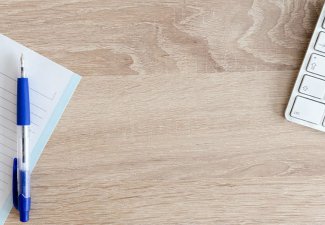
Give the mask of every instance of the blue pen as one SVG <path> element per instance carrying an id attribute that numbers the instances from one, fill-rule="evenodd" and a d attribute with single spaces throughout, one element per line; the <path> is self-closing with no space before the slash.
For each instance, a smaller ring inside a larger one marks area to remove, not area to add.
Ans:
<path id="1" fill-rule="evenodd" d="M 25 74 L 24 67 L 24 59 L 22 54 L 21 59 L 21 75 L 17 82 L 17 136 L 18 140 L 17 151 L 17 158 L 14 159 L 13 174 L 13 203 L 15 207 L 19 210 L 21 222 L 27 222 L 29 219 L 29 214 L 31 205 L 30 186 L 30 159 L 29 138 L 30 116 L 29 88 L 28 79 Z"/>

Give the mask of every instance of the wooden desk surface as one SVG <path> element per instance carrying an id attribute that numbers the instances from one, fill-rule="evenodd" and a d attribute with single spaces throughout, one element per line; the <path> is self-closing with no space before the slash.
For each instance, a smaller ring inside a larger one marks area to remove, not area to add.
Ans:
<path id="1" fill-rule="evenodd" d="M 289 224 L 325 224 L 325 134 L 287 122 L 283 116 L 285 108 L 308 42 L 324 0 L 284 0 L 280 1 L 258 0 L 178 0 L 153 0 L 149 1 L 139 0 L 10 0 L 0 2 L 0 32 L 37 51 L 83 76 L 83 80 L 49 142 L 33 174 L 32 186 L 33 206 L 30 224 L 137 224 L 141 225 L 186 224 Z M 6 224 L 16 224 L 18 214 L 12 211 Z"/>

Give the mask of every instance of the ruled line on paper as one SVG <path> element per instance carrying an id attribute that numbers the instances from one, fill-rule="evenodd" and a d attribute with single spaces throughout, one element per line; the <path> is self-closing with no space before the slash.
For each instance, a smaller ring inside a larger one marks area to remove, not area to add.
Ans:
<path id="1" fill-rule="evenodd" d="M 7 139 L 8 140 L 12 141 L 12 142 L 16 143 L 17 139 L 16 141 L 16 138 L 13 138 L 9 137 L 2 133 L 0 133 L 0 137 L 1 136 Z"/>
<path id="2" fill-rule="evenodd" d="M 11 174 L 9 174 L 9 173 L 4 171 L 0 171 L 0 173 L 1 173 L 5 175 L 9 178 L 11 178 Z"/>
<path id="3" fill-rule="evenodd" d="M 5 88 L 0 86 L 0 89 L 3 90 L 12 95 L 15 97 L 17 96 L 17 95 L 9 90 L 8 90 Z"/>
<path id="4" fill-rule="evenodd" d="M 0 154 L 10 159 L 12 159 L 13 156 L 9 155 L 2 151 L 0 151 Z"/>
<path id="5" fill-rule="evenodd" d="M 7 185 L 8 185 L 10 184 L 6 181 L 2 179 L 0 179 L 0 182 L 5 183 Z"/>
<path id="6" fill-rule="evenodd" d="M 43 118 L 43 117 L 33 112 L 31 112 L 31 114 L 38 118 L 42 120 Z"/>
<path id="7" fill-rule="evenodd" d="M 56 95 L 56 93 L 53 93 L 52 97 L 48 97 L 48 96 L 32 88 L 30 89 L 39 95 L 51 101 L 53 101 Z"/>
<path id="8" fill-rule="evenodd" d="M 1 117 L 13 124 L 16 125 L 16 121 L 13 121 L 13 120 L 6 117 L 0 114 L 0 118 Z"/>
<path id="9" fill-rule="evenodd" d="M 34 122 L 31 122 L 31 125 L 33 125 L 37 127 L 41 126 L 40 125 Z"/>
<path id="10" fill-rule="evenodd" d="M 4 109 L 11 113 L 16 114 L 16 112 L 14 112 L 8 108 L 4 107 L 0 105 L 0 108 Z"/>
<path id="11" fill-rule="evenodd" d="M 2 142 L 0 142 L 0 145 L 4 147 L 0 149 L 4 149 L 3 148 L 12 152 L 17 153 L 16 147 L 17 143 L 16 142 L 14 146 L 8 146 L 10 145 Z"/>
<path id="12" fill-rule="evenodd" d="M 42 107 L 38 105 L 33 103 L 34 102 L 30 102 L 31 109 L 32 113 L 34 110 L 32 110 L 32 107 L 34 107 L 40 110 L 41 112 L 42 110 L 42 114 L 43 112 L 44 114 L 48 111 Z M 40 114 L 39 116 L 41 116 Z"/>
<path id="13" fill-rule="evenodd" d="M 12 167 L 11 163 L 10 165 L 2 161 L 0 161 L 0 165 L 1 164 L 11 169 Z"/>
<path id="14" fill-rule="evenodd" d="M 10 79 L 11 80 L 16 81 L 16 78 L 10 76 L 0 71 L 0 75 L 2 75 Z"/>
<path id="15" fill-rule="evenodd" d="M 13 104 L 15 107 L 16 104 L 10 101 L 2 96 L 0 96 L 0 98 L 8 102 L 9 103 Z"/>
<path id="16" fill-rule="evenodd" d="M 9 114 L 14 116 L 15 118 L 16 116 L 16 111 L 13 111 L 11 108 L 3 106 L 4 105 L 0 105 L 0 108 L 5 110 L 8 111 Z"/>
<path id="17" fill-rule="evenodd" d="M 35 107 L 39 109 L 45 113 L 47 112 L 47 110 L 31 102 L 30 104 Z"/>
<path id="18" fill-rule="evenodd" d="M 13 149 L 9 146 L 3 143 L 0 143 L 0 145 L 1 145 L 8 150 L 9 150 L 16 153 L 18 151 L 15 149 Z"/>
<path id="19" fill-rule="evenodd" d="M 16 134 L 16 129 L 10 128 L 6 126 L 0 122 L 0 126 Z M 15 127 L 16 127 L 16 126 L 15 125 Z"/>

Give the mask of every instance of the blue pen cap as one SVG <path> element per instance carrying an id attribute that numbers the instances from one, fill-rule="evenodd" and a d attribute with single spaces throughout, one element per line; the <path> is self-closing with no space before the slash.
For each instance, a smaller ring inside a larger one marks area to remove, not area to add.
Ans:
<path id="1" fill-rule="evenodd" d="M 17 125 L 23 126 L 26 125 L 30 125 L 30 110 L 29 91 L 29 87 L 28 78 L 18 78 L 17 83 Z"/>

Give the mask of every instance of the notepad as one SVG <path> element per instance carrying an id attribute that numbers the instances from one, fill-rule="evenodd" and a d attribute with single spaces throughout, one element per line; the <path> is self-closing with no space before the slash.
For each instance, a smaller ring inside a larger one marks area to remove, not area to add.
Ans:
<path id="1" fill-rule="evenodd" d="M 16 86 L 17 78 L 20 74 L 20 56 L 23 52 L 25 60 L 25 71 L 29 79 L 30 87 L 31 121 L 30 143 L 31 153 L 31 166 L 33 169 L 54 129 L 79 82 L 82 77 L 14 41 L 3 35 L 0 35 L 0 224 L 4 223 L 12 207 L 12 167 L 13 159 L 16 155 L 17 138 L 16 135 L 16 96 L 17 88 Z"/>

